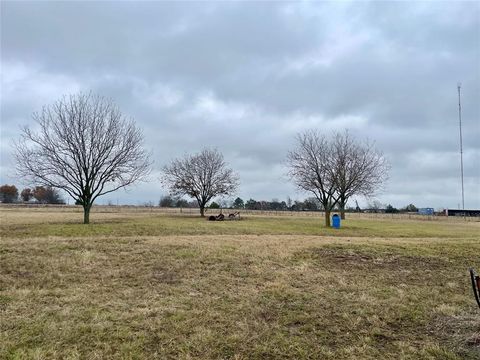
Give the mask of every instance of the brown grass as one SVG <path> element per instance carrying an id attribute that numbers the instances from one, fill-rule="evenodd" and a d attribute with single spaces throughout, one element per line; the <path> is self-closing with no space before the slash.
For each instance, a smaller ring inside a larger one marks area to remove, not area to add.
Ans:
<path id="1" fill-rule="evenodd" d="M 278 218 L 250 217 L 238 222 L 214 224 L 194 218 L 129 214 L 113 215 L 93 214 L 94 222 L 86 233 L 75 236 L 73 232 L 78 231 L 78 213 L 59 211 L 37 213 L 27 210 L 17 210 L 16 214 L 0 210 L 0 309 L 1 313 L 0 358 L 165 359 L 399 359 L 477 359 L 480 355 L 480 310 L 475 306 L 468 278 L 468 266 L 479 267 L 480 242 L 476 225 L 461 223 L 455 225 L 455 232 L 438 225 L 423 231 L 416 222 L 397 222 L 361 220 L 336 232 L 307 235 L 311 226 L 321 228 L 318 221 L 292 218 L 278 234 Z M 242 233 L 247 225 L 261 235 Z M 200 227 L 185 235 L 185 226 Z M 56 234 L 62 225 L 67 237 Z M 148 235 L 134 235 L 137 230 Z M 400 236 L 379 236 L 384 233 Z"/>

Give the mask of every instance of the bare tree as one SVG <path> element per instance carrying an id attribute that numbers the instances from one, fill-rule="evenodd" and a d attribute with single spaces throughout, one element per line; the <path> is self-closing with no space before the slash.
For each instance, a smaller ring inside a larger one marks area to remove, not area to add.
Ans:
<path id="1" fill-rule="evenodd" d="M 193 155 L 187 155 L 182 158 L 173 160 L 170 164 L 163 167 L 163 174 L 161 178 L 162 183 L 167 186 L 172 194 L 180 196 L 187 195 L 197 200 L 200 210 L 201 217 L 204 217 L 205 208 L 208 202 L 216 196 L 221 196 L 232 195 L 238 187 L 239 180 L 237 175 L 228 167 L 224 160 L 223 155 L 216 150 L 204 149 L 201 152 Z"/>
<path id="2" fill-rule="evenodd" d="M 150 171 L 151 162 L 148 155 L 142 148 L 143 136 L 132 120 L 126 118 L 112 101 L 99 96 L 82 93 L 63 98 L 51 105 L 44 107 L 40 113 L 35 113 L 33 117 L 39 128 L 37 132 L 27 127 L 23 128 L 21 138 L 15 145 L 15 151 L 18 173 L 36 183 L 61 189 L 81 204 L 84 210 L 84 224 L 89 223 L 89 216 L 92 205 L 99 196 L 118 190 L 145 178 Z"/>
<path id="3" fill-rule="evenodd" d="M 386 207 L 386 205 L 381 203 L 379 200 L 373 200 L 371 203 L 367 204 L 368 208 L 371 212 L 377 213 L 379 212 Z"/>
<path id="4" fill-rule="evenodd" d="M 345 131 L 344 133 L 336 133 L 331 137 L 327 137 L 316 131 L 308 131 L 297 136 L 297 147 L 287 155 L 287 163 L 289 167 L 289 174 L 299 189 L 313 194 L 322 205 L 325 211 L 325 225 L 330 227 L 330 214 L 334 207 L 338 204 L 344 219 L 345 206 L 349 198 L 353 195 L 371 196 L 380 189 L 382 184 L 388 176 L 389 165 L 381 153 L 369 142 L 359 143 Z"/>
<path id="5" fill-rule="evenodd" d="M 288 173 L 298 188 L 313 195 L 323 206 L 325 213 L 325 226 L 330 227 L 330 213 L 338 201 L 338 195 L 336 192 L 336 185 L 334 167 L 335 162 L 330 155 L 331 144 L 325 136 L 314 130 L 297 135 L 297 144 L 296 148 L 288 153 L 287 157 Z"/>
<path id="6" fill-rule="evenodd" d="M 333 138 L 330 151 L 330 155 L 334 160 L 334 178 L 338 195 L 338 203 L 341 213 L 341 218 L 345 220 L 345 207 L 348 200 L 352 195 L 362 195 L 368 197 L 372 196 L 383 187 L 382 186 L 388 178 L 389 165 L 382 153 L 375 148 L 373 143 L 367 141 L 363 142 L 359 142 L 348 133 L 348 130 L 341 133 L 336 133 Z"/>

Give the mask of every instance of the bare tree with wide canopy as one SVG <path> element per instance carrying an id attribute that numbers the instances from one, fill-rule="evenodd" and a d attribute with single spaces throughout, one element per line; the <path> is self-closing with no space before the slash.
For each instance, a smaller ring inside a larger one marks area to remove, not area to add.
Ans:
<path id="1" fill-rule="evenodd" d="M 336 185 L 334 169 L 335 160 L 330 155 L 330 151 L 331 145 L 327 137 L 314 130 L 311 130 L 297 135 L 297 145 L 295 149 L 287 153 L 287 164 L 289 168 L 289 175 L 299 189 L 312 194 L 323 206 L 325 213 L 325 225 L 330 227 L 330 214 L 332 210 L 338 202 L 339 198 L 336 192 Z"/>
<path id="2" fill-rule="evenodd" d="M 38 113 L 34 113 L 33 117 L 38 126 L 38 130 L 33 130 L 27 127 L 23 128 L 20 140 L 15 144 L 15 154 L 17 162 L 17 172 L 34 183 L 61 189 L 84 207 L 84 223 L 88 225 L 91 207 L 98 197 L 125 187 L 138 181 L 145 180 L 150 171 L 151 162 L 148 155 L 143 148 L 143 135 L 132 120 L 126 118 L 112 101 L 97 95 L 81 93 L 64 97 L 53 104 L 45 107 Z"/>
<path id="3" fill-rule="evenodd" d="M 331 156 L 335 159 L 334 178 L 338 195 L 338 203 L 340 210 L 342 219 L 345 219 L 345 207 L 349 198 L 354 195 L 361 195 L 366 197 L 370 197 L 380 190 L 388 178 L 388 174 L 390 166 L 386 159 L 380 151 L 376 149 L 373 143 L 368 141 L 360 142 L 350 135 L 347 130 L 342 133 L 336 133 L 333 137 L 331 147 Z"/>
<path id="4" fill-rule="evenodd" d="M 200 210 L 200 215 L 204 218 L 205 208 L 208 202 L 214 197 L 232 195 L 237 190 L 239 182 L 238 176 L 229 168 L 225 162 L 222 154 L 218 150 L 204 149 L 200 152 L 192 155 L 186 155 L 182 158 L 172 160 L 171 163 L 163 167 L 163 174 L 161 178 L 162 183 L 167 186 L 172 194 L 179 196 L 186 195 L 197 200 Z"/>
<path id="5" fill-rule="evenodd" d="M 314 130 L 310 130 L 298 135 L 296 148 L 288 153 L 287 160 L 290 176 L 299 189 L 313 194 L 325 208 L 325 225 L 330 227 L 330 213 L 338 203 L 344 219 L 344 211 L 346 203 L 352 195 L 359 195 L 370 196 L 380 189 L 382 184 L 388 177 L 389 165 L 381 153 L 369 142 L 359 143 L 345 131 L 344 133 L 336 133 L 328 137 Z"/>

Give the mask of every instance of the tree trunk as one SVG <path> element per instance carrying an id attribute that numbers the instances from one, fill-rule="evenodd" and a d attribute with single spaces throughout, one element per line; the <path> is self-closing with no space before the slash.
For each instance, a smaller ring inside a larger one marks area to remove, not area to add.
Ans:
<path id="1" fill-rule="evenodd" d="M 339 204 L 340 210 L 340 215 L 342 220 L 346 219 L 345 218 L 345 201 L 341 201 Z"/>
<path id="2" fill-rule="evenodd" d="M 87 204 L 85 205 L 84 206 L 84 224 L 89 224 L 89 218 L 90 214 L 91 204 Z"/>
<path id="3" fill-rule="evenodd" d="M 331 227 L 330 216 L 330 212 L 331 214 L 330 210 L 325 209 L 325 225 L 327 228 Z"/>
<path id="4" fill-rule="evenodd" d="M 204 206 L 200 206 L 200 211 L 201 217 L 205 217 L 205 213 L 204 215 L 205 211 L 205 207 Z"/>

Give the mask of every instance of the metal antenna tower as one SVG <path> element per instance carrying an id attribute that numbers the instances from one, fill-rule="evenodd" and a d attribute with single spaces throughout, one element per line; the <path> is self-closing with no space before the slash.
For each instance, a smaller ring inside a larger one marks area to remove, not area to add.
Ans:
<path id="1" fill-rule="evenodd" d="M 458 95 L 458 103 L 459 123 L 460 145 L 460 149 L 461 171 L 461 175 L 462 197 L 462 208 L 463 212 L 465 210 L 464 199 L 464 184 L 463 163 L 463 150 L 462 131 L 461 110 L 461 85 L 460 81 L 457 85 Z"/>

